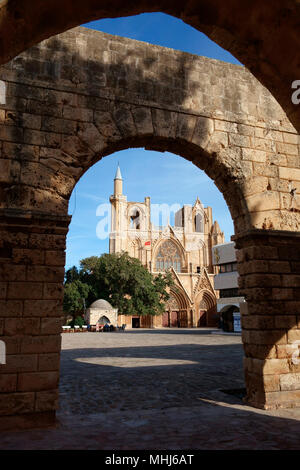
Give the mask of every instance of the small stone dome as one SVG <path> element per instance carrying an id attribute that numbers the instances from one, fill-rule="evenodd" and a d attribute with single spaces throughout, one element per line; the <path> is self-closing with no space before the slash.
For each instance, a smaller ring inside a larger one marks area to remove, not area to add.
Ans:
<path id="1" fill-rule="evenodd" d="M 113 308 L 111 304 L 107 301 L 103 299 L 99 299 L 95 301 L 90 305 L 90 309 L 91 308 L 106 310 L 113 310 Z"/>

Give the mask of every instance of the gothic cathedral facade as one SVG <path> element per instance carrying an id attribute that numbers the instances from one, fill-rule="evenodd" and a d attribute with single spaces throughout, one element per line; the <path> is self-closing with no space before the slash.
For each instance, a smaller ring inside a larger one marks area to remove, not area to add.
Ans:
<path id="1" fill-rule="evenodd" d="M 111 209 L 111 227 L 109 245 L 109 253 L 127 252 L 131 256 L 139 259 L 144 266 L 154 275 L 158 273 L 170 270 L 174 279 L 175 287 L 171 289 L 169 300 L 164 314 L 159 316 L 139 316 L 137 311 L 136 316 L 130 316 L 119 315 L 119 324 L 125 324 L 129 327 L 210 327 L 217 326 L 218 321 L 216 303 L 217 299 L 213 279 L 215 273 L 212 261 L 212 247 L 217 244 L 224 243 L 224 235 L 221 231 L 218 222 L 213 220 L 211 207 L 204 208 L 198 197 L 193 207 L 187 204 L 175 212 L 175 222 L 172 227 L 168 222 L 164 226 L 154 225 L 151 220 L 151 203 L 149 197 L 145 197 L 144 202 L 128 202 L 126 197 L 123 193 L 123 181 L 119 165 L 114 180 L 114 194 L 110 197 Z"/>

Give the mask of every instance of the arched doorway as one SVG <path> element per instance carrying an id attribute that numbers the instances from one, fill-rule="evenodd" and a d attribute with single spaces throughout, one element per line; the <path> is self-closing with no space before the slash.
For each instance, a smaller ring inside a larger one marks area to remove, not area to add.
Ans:
<path id="1" fill-rule="evenodd" d="M 197 325 L 199 327 L 206 327 L 207 325 L 207 305 L 205 301 L 203 299 L 200 303 L 199 308 L 199 319 Z"/>
<path id="2" fill-rule="evenodd" d="M 223 307 L 221 311 L 219 312 L 220 316 L 220 321 L 222 328 L 225 332 L 233 332 L 234 330 L 234 320 L 233 313 L 238 312 L 239 312 L 239 308 L 237 306 L 233 305 L 228 305 L 224 307 Z"/>
<path id="3" fill-rule="evenodd" d="M 165 327 L 187 328 L 189 326 L 188 319 L 188 306 L 185 294 L 179 287 L 175 287 L 175 289 L 171 289 L 170 298 L 166 304 L 166 308 L 165 312 L 162 317 L 162 326 Z"/>
<path id="4" fill-rule="evenodd" d="M 198 294 L 196 301 L 196 321 L 197 327 L 216 327 L 218 324 L 217 308 L 215 295 L 213 297 L 212 293 L 204 290 Z"/>

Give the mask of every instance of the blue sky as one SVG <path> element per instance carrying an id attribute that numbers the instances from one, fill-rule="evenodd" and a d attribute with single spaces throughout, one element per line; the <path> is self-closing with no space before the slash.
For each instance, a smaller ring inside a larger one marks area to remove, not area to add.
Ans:
<path id="1" fill-rule="evenodd" d="M 80 259 L 94 255 L 98 256 L 108 251 L 108 238 L 99 239 L 96 234 L 97 224 L 104 218 L 95 214 L 99 205 L 109 203 L 109 197 L 113 191 L 113 182 L 118 162 L 122 170 L 124 193 L 130 201 L 143 201 L 145 196 L 150 196 L 152 204 L 193 204 L 198 196 L 204 205 L 213 207 L 213 217 L 218 220 L 221 228 L 225 234 L 226 241 L 230 241 L 230 237 L 233 233 L 233 226 L 230 214 L 223 197 L 212 181 L 201 171 L 191 163 L 174 154 L 149 151 L 142 149 L 128 149 L 105 157 L 86 172 L 77 184 L 72 194 L 69 205 L 69 212 L 72 216 L 67 242 L 66 268 L 79 264 Z M 143 41 L 237 64 L 240 64 L 232 55 L 218 46 L 203 34 L 179 20 L 170 16 L 160 13 L 152 13 L 130 17 L 95 21 L 83 26 L 109 33 Z"/>

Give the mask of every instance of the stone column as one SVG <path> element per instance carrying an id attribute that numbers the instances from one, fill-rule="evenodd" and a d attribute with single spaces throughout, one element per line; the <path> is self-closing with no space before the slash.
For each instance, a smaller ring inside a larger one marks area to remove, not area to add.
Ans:
<path id="1" fill-rule="evenodd" d="M 300 342 L 300 233 L 281 231 L 251 230 L 247 233 L 234 237 L 238 251 L 238 264 L 240 293 L 245 296 L 247 303 L 247 308 L 242 310 L 242 336 L 245 353 L 244 363 L 247 392 L 247 402 L 251 405 L 264 409 L 300 406 L 300 360 L 298 347 Z"/>
<path id="2" fill-rule="evenodd" d="M 188 327 L 191 328 L 195 327 L 195 323 L 194 316 L 195 318 L 195 313 L 194 309 L 190 308 L 188 310 Z"/>
<path id="3" fill-rule="evenodd" d="M 6 345 L 6 364 L 0 365 L 0 430 L 54 425 L 58 398 L 59 366 L 61 340 L 63 285 L 65 257 L 65 241 L 70 218 L 62 216 L 54 216 L 38 213 L 3 209 L 0 214 L 0 338 Z"/>

